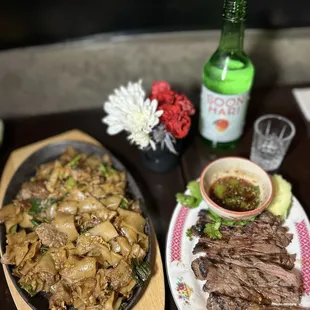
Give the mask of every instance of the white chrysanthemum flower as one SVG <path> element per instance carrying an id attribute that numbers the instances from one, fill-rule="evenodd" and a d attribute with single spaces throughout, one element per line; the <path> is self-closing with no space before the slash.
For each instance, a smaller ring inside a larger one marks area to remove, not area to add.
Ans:
<path id="1" fill-rule="evenodd" d="M 129 140 L 137 144 L 142 148 L 144 148 L 150 145 L 154 148 L 154 144 L 149 135 L 152 130 L 159 122 L 159 117 L 162 115 L 163 111 L 157 111 L 158 102 L 155 100 L 145 99 L 145 93 L 141 85 L 141 80 L 136 83 L 129 82 L 127 88 L 123 87 L 123 86 L 115 90 L 113 94 L 109 96 L 109 101 L 105 102 L 104 106 L 107 116 L 103 118 L 103 122 L 108 125 L 107 133 L 111 135 L 115 135 L 124 130 L 129 132 L 130 136 Z"/>
<path id="2" fill-rule="evenodd" d="M 156 149 L 155 143 L 152 140 L 149 134 L 142 131 L 137 132 L 132 133 L 128 136 L 128 140 L 132 143 L 136 144 L 140 147 L 138 148 L 144 149 L 150 145 L 153 149 Z"/>

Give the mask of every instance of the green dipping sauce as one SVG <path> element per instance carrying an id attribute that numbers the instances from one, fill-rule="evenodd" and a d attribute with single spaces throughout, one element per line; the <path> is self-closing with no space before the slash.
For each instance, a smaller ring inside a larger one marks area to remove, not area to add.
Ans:
<path id="1" fill-rule="evenodd" d="M 260 191 L 259 187 L 242 178 L 229 176 L 227 177 L 220 178 L 213 183 L 210 189 L 209 196 L 217 205 L 226 209 L 233 211 L 241 211 L 241 212 L 253 210 L 259 206 L 260 202 Z"/>

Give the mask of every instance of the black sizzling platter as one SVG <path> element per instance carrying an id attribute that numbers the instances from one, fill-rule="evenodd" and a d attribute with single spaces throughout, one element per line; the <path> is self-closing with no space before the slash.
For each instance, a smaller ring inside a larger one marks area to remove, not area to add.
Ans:
<path id="1" fill-rule="evenodd" d="M 76 141 L 63 141 L 61 142 L 51 143 L 38 150 L 26 159 L 17 170 L 13 176 L 6 190 L 3 202 L 3 206 L 9 204 L 16 196 L 22 184 L 30 179 L 35 173 L 36 168 L 42 164 L 56 159 L 64 152 L 67 147 L 71 146 L 81 152 L 88 154 L 96 154 L 101 156 L 107 153 L 110 157 L 113 165 L 116 169 L 126 171 L 128 187 L 127 188 L 128 194 L 132 196 L 133 199 L 140 200 L 141 208 L 146 219 L 146 227 L 145 232 L 149 237 L 149 249 L 146 258 L 152 265 L 152 253 L 153 247 L 151 233 L 152 229 L 151 228 L 150 219 L 147 217 L 146 210 L 145 200 L 139 187 L 131 175 L 120 161 L 107 150 L 99 146 L 84 142 Z M 48 309 L 48 300 L 44 297 L 44 293 L 40 293 L 33 297 L 31 297 L 23 290 L 19 286 L 17 282 L 18 278 L 12 275 L 12 268 L 9 266 L 5 266 L 17 290 L 21 296 L 31 308 L 31 309 L 36 310 Z M 134 293 L 125 309 L 128 310 L 134 306 L 143 293 L 144 289 L 140 287 L 135 289 Z M 2 253 L 5 253 L 6 241 L 6 234 L 4 225 L 0 225 L 0 238 Z"/>

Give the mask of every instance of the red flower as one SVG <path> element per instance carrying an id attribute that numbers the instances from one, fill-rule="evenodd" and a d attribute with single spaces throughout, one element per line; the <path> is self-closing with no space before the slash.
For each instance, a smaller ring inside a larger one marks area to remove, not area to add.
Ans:
<path id="1" fill-rule="evenodd" d="M 163 110 L 164 112 L 159 121 L 164 124 L 167 131 L 171 133 L 174 137 L 179 139 L 183 138 L 187 135 L 190 128 L 191 122 L 190 114 L 191 115 L 195 114 L 195 109 L 193 105 L 190 101 L 185 95 L 181 95 L 172 90 L 169 84 L 165 81 L 158 81 L 153 83 L 152 87 L 152 91 L 150 97 L 151 100 L 156 99 L 158 102 L 158 110 Z"/>
<path id="2" fill-rule="evenodd" d="M 152 95 L 155 96 L 156 96 L 161 93 L 171 89 L 170 84 L 165 81 L 157 81 L 152 84 Z"/>
<path id="3" fill-rule="evenodd" d="M 176 94 L 175 97 L 175 104 L 180 105 L 183 111 L 187 112 L 190 115 L 194 115 L 195 113 L 195 109 L 193 105 L 189 99 L 184 95 Z"/>
<path id="4" fill-rule="evenodd" d="M 157 95 L 156 96 L 152 95 L 150 97 L 151 100 L 156 99 L 158 102 L 158 106 L 162 105 L 163 104 L 167 104 L 165 103 L 172 104 L 174 102 L 175 98 L 175 92 L 171 90 L 167 90 L 167 91 L 160 93 Z"/>
<path id="5" fill-rule="evenodd" d="M 156 81 L 158 82 L 154 82 L 152 86 L 152 91 L 150 97 L 151 100 L 155 99 L 158 101 L 158 105 L 168 103 L 172 104 L 174 102 L 175 96 L 175 92 L 173 91 L 168 83 L 164 81 Z"/>
<path id="6" fill-rule="evenodd" d="M 161 123 L 163 123 L 166 127 L 167 131 L 171 133 L 174 137 L 179 139 L 183 138 L 187 135 L 190 128 L 191 123 L 191 119 L 186 111 L 182 111 L 181 105 L 177 104 L 167 104 L 167 103 L 162 105 L 157 109 L 165 111 L 164 112 L 160 119 Z"/>

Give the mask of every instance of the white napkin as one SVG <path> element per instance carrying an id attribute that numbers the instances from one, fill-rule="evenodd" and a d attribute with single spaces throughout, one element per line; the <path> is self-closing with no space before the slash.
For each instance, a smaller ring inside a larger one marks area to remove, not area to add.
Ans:
<path id="1" fill-rule="evenodd" d="M 300 108 L 300 109 L 304 116 L 307 121 L 310 122 L 310 88 L 296 88 L 292 90 L 294 96 Z"/>

